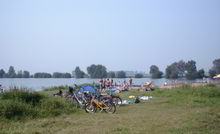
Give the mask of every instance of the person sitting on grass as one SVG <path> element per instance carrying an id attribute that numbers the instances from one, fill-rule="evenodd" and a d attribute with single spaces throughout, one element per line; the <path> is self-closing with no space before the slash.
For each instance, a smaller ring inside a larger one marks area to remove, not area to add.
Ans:
<path id="1" fill-rule="evenodd" d="M 69 87 L 68 94 L 72 96 L 73 94 L 74 88 L 70 86 Z"/>
<path id="2" fill-rule="evenodd" d="M 60 89 L 58 93 L 53 94 L 53 96 L 61 96 L 62 98 L 63 93 L 61 89 Z"/>

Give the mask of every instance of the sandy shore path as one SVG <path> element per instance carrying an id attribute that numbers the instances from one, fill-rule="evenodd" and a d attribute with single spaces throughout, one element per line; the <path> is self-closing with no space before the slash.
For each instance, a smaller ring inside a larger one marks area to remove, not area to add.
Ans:
<path id="1" fill-rule="evenodd" d="M 177 84 L 175 85 L 171 85 L 161 86 L 158 88 L 164 89 L 168 89 L 180 87 L 184 84 Z M 203 83 L 199 82 L 201 83 L 198 82 L 196 83 L 187 84 L 190 85 L 193 87 L 197 87 L 204 86 L 210 83 Z"/>

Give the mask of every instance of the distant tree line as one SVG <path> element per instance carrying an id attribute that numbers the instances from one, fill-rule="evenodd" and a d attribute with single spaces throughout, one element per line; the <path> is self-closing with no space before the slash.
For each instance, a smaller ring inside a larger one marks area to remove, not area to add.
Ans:
<path id="1" fill-rule="evenodd" d="M 84 73 L 78 66 L 75 68 L 75 72 L 74 70 L 73 73 L 76 79 L 77 78 L 83 78 L 87 77 L 92 78 L 125 78 L 127 77 L 125 71 L 112 72 L 114 71 L 107 72 L 107 68 L 106 67 L 102 65 L 97 65 L 94 64 L 90 65 L 88 68 L 87 66 L 87 70 L 88 74 Z"/>
<path id="2" fill-rule="evenodd" d="M 71 74 L 70 73 L 66 73 L 54 72 L 52 76 L 54 78 L 71 78 Z"/>
<path id="3" fill-rule="evenodd" d="M 55 72 L 52 74 L 44 72 L 38 72 L 32 75 L 30 75 L 29 71 L 23 71 L 21 70 L 16 73 L 14 67 L 10 65 L 8 72 L 5 72 L 2 68 L 0 71 L 0 78 L 73 78 L 71 77 L 78 78 L 86 78 L 84 77 L 93 78 L 127 78 L 126 73 L 125 71 L 116 71 L 118 72 L 110 71 L 108 72 L 106 67 L 102 65 L 97 65 L 93 64 L 88 67 L 87 68 L 87 74 L 81 70 L 79 66 L 78 65 L 72 73 L 73 74 L 67 73 Z M 190 80 L 206 77 L 204 69 L 197 70 L 196 63 L 194 60 L 190 60 L 186 62 L 182 60 L 180 60 L 180 61 L 172 63 L 173 64 L 168 65 L 165 71 L 165 75 L 162 74 L 164 73 L 158 69 L 160 68 L 155 65 L 150 66 L 150 70 L 149 72 L 151 76 L 151 78 L 160 78 L 164 77 L 169 79 L 186 78 Z M 220 59 L 215 59 L 213 62 L 213 66 L 209 71 L 209 77 L 212 77 L 211 78 L 217 74 L 220 74 Z M 133 77 L 138 78 L 144 78 L 143 74 L 139 73 L 138 73 Z"/>
<path id="4" fill-rule="evenodd" d="M 135 73 L 135 78 L 143 78 L 143 74 L 139 73 L 137 73 L 136 75 Z"/>
<path id="5" fill-rule="evenodd" d="M 21 70 L 16 73 L 14 67 L 12 66 L 10 66 L 8 72 L 6 73 L 2 68 L 0 71 L 0 78 L 29 78 L 30 76 L 30 75 L 29 71 L 23 71 Z"/>
<path id="6" fill-rule="evenodd" d="M 205 77 L 205 73 L 204 69 L 197 70 L 196 63 L 195 61 L 191 60 L 187 62 L 186 62 L 182 60 L 181 61 L 172 63 L 172 64 L 167 66 L 166 70 L 166 74 L 165 77 L 169 79 L 169 78 L 172 79 L 181 78 L 185 77 L 190 80 L 196 79 L 197 78 L 201 78 Z"/>
<path id="7" fill-rule="evenodd" d="M 38 72 L 32 75 L 31 76 L 29 71 L 23 71 L 21 70 L 16 73 L 14 67 L 12 66 L 10 66 L 8 72 L 6 73 L 2 68 L 0 71 L 0 78 L 71 78 L 71 74 L 70 73 L 66 73 L 54 72 L 53 75 L 49 73 L 42 72 Z"/>
<path id="8" fill-rule="evenodd" d="M 52 75 L 49 73 L 42 72 L 38 72 L 34 74 L 34 78 L 52 78 Z"/>

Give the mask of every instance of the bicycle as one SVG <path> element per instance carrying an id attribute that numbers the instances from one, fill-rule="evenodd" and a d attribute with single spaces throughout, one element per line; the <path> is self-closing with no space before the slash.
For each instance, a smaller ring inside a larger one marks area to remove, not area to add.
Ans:
<path id="1" fill-rule="evenodd" d="M 85 105 L 86 104 L 91 100 L 91 96 L 86 92 L 82 93 L 75 90 L 77 89 L 74 89 L 71 87 L 68 88 L 73 90 L 72 91 L 72 92 L 65 96 L 66 100 L 69 104 L 73 104 L 77 103 L 76 104 L 77 109 L 78 107 L 83 108 Z"/>
<path id="2" fill-rule="evenodd" d="M 100 99 L 99 101 L 97 96 L 93 96 L 90 102 L 85 105 L 85 111 L 88 113 L 94 113 L 98 110 L 96 109 L 100 109 L 100 112 L 105 111 L 106 113 L 110 113 L 111 114 L 115 113 L 116 109 L 116 107 L 112 100 L 112 98 L 110 98 L 99 96 L 99 100 Z"/>

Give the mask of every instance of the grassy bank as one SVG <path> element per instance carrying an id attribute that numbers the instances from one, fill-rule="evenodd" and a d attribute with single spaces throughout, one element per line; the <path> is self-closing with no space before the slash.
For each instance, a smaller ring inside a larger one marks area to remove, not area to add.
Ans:
<path id="1" fill-rule="evenodd" d="M 153 92 L 141 92 L 133 91 L 121 93 L 121 96 L 127 100 L 129 95 L 140 96 L 153 96 L 154 98 L 144 103 L 134 104 L 121 106 L 116 113 L 111 115 L 104 113 L 88 114 L 83 111 L 85 110 L 77 109 L 77 112 L 68 112 L 68 106 L 57 97 L 48 97 L 45 92 L 39 94 L 43 95 L 39 102 L 33 105 L 33 101 L 24 101 L 25 99 L 21 101 L 15 100 L 14 101 L 30 106 L 30 110 L 38 109 L 42 115 L 37 118 L 30 116 L 24 116 L 31 118 L 27 120 L 4 119 L 0 121 L 0 134 L 61 134 L 59 133 L 68 134 L 76 133 L 105 134 L 159 134 L 157 133 L 166 134 L 183 134 L 187 133 L 192 134 L 218 134 L 220 131 L 220 88 L 215 87 L 215 85 L 210 85 L 203 87 L 192 88 L 192 87 L 186 85 L 175 89 L 169 89 L 157 90 Z M 61 113 L 57 115 L 45 113 L 48 109 L 66 111 L 66 113 Z M 63 106 L 54 107 L 50 108 L 53 103 L 58 101 Z M 0 101 L 13 101 L 13 99 L 4 99 Z"/>
<path id="2" fill-rule="evenodd" d="M 75 108 L 67 104 L 63 98 L 59 98 L 51 97 L 46 94 L 42 92 L 36 92 L 25 89 L 23 89 L 13 88 L 1 94 L 0 95 L 0 114 L 1 120 L 10 120 L 17 121 L 21 120 L 41 118 L 59 116 L 57 115 L 66 114 L 70 114 L 76 112 Z"/>

